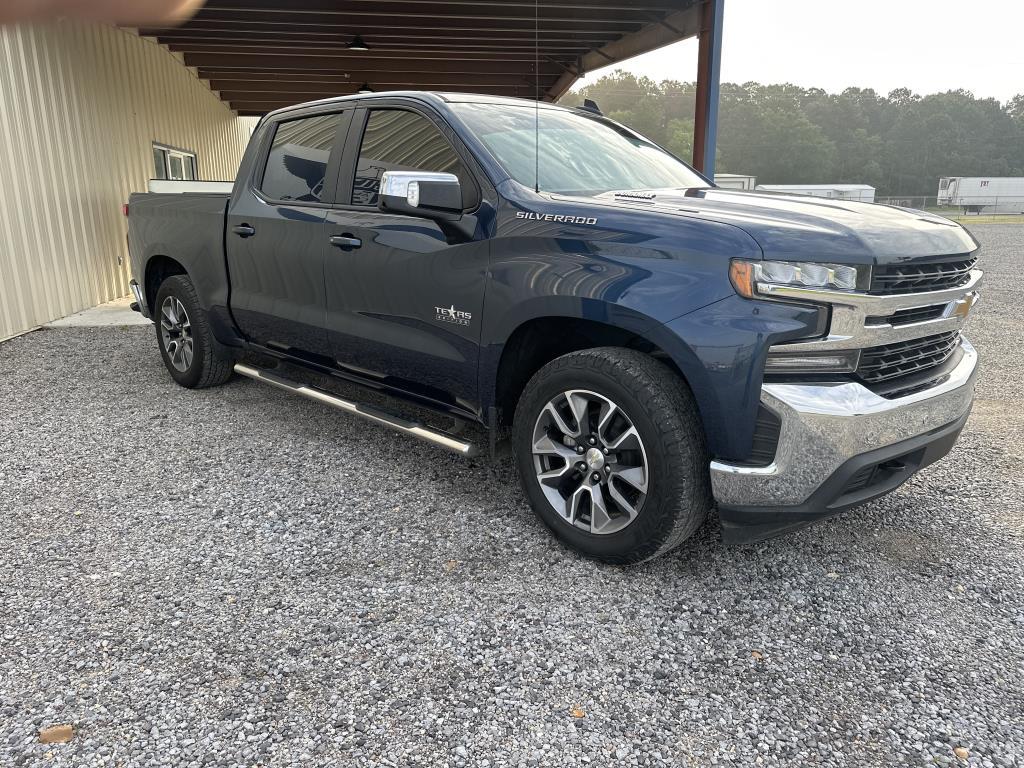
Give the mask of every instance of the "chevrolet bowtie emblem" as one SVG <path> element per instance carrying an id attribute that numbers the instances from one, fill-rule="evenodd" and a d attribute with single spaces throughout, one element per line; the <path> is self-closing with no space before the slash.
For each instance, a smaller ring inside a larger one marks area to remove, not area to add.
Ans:
<path id="1" fill-rule="evenodd" d="M 951 315 L 960 317 L 966 319 L 979 298 L 978 293 L 972 292 L 967 294 L 964 298 L 954 302 L 954 307 Z"/>

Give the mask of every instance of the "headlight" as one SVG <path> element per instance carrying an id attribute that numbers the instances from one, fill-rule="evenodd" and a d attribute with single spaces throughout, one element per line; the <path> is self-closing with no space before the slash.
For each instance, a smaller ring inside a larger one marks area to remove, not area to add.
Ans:
<path id="1" fill-rule="evenodd" d="M 769 285 L 847 291 L 855 291 L 864 279 L 866 283 L 867 270 L 845 265 L 796 262 L 732 260 L 730 267 L 730 279 L 737 292 L 743 297 L 753 298 L 761 292 L 759 287 Z"/>

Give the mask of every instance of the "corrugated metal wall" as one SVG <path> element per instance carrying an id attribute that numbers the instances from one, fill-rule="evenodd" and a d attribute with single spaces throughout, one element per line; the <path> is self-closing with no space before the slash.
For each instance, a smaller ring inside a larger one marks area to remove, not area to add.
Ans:
<path id="1" fill-rule="evenodd" d="M 255 119 L 237 117 L 175 56 L 151 40 L 117 28 L 66 21 L 44 26 L 0 27 L 0 339 L 127 293 L 128 263 L 125 247 L 126 223 L 120 208 L 131 191 L 144 191 L 153 172 L 152 143 L 156 142 L 196 152 L 201 180 L 233 179 Z"/>

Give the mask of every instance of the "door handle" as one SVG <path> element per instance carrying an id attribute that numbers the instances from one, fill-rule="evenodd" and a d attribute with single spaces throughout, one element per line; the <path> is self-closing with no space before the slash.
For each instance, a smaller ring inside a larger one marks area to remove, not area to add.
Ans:
<path id="1" fill-rule="evenodd" d="M 255 235 L 256 231 L 253 227 L 247 224 L 243 224 L 232 227 L 232 231 L 237 235 L 244 238 Z"/>
<path id="2" fill-rule="evenodd" d="M 330 243 L 334 246 L 344 249 L 351 249 L 360 248 L 362 244 L 362 240 L 347 233 L 343 235 L 330 237 Z"/>

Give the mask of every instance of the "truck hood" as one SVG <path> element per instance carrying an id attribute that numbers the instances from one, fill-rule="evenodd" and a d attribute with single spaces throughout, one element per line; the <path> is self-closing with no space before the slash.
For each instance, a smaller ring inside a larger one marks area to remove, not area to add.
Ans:
<path id="1" fill-rule="evenodd" d="M 622 209 L 656 212 L 674 216 L 698 217 L 732 225 L 744 230 L 760 245 L 765 259 L 827 261 L 863 264 L 905 262 L 973 252 L 979 245 L 964 228 L 948 219 L 921 211 L 886 205 L 771 193 L 746 192 L 708 188 L 684 190 L 665 189 L 607 193 L 588 200 Z"/>

